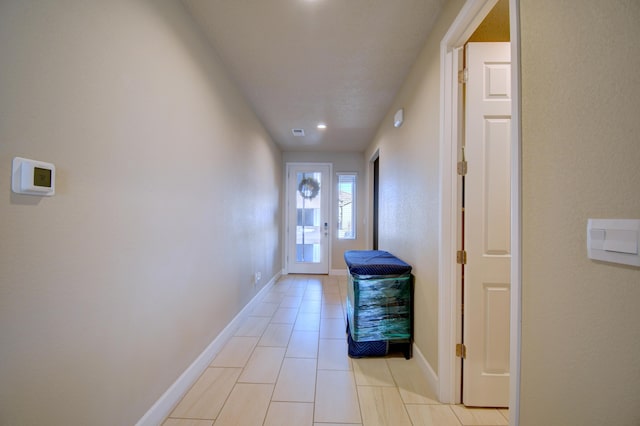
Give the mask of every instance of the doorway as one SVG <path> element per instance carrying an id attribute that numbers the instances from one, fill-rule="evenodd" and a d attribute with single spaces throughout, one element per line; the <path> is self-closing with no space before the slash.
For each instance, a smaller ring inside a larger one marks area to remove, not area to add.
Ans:
<path id="1" fill-rule="evenodd" d="M 496 4 L 498 0 L 468 0 L 442 41 L 441 46 L 442 115 L 441 162 L 441 248 L 439 288 L 439 356 L 438 373 L 439 397 L 442 402 L 460 403 L 462 398 L 460 385 L 461 379 L 461 359 L 457 358 L 454 349 L 461 338 L 460 322 L 462 306 L 456 304 L 461 299 L 460 288 L 455 285 L 460 273 L 455 254 L 461 237 L 461 222 L 455 219 L 462 191 L 458 184 L 457 163 L 462 159 L 458 145 L 463 133 L 461 110 L 463 93 L 458 84 L 459 70 L 463 61 L 461 48 L 480 25 Z M 519 119 L 518 18 L 518 0 L 508 0 L 508 8 L 512 63 L 510 84 L 512 99 L 512 129 L 509 142 L 511 152 L 508 159 L 511 165 L 510 188 L 510 203 L 511 223 L 510 241 L 512 260 L 510 270 L 511 293 L 507 297 L 510 307 L 509 352 L 511 373 L 509 391 L 509 401 L 511 424 L 518 424 L 519 404 L 520 292 L 520 254 L 519 250 L 520 234 L 520 190 L 519 169 L 520 147 Z"/>
<path id="2" fill-rule="evenodd" d="M 313 274 L 328 274 L 329 270 L 330 237 L 329 233 L 330 225 L 329 209 L 331 197 L 331 164 L 321 163 L 287 163 L 286 204 L 286 261 L 288 273 Z"/>
<path id="3" fill-rule="evenodd" d="M 372 222 L 372 249 L 377 251 L 379 247 L 378 242 L 379 211 L 379 154 L 376 154 L 375 158 L 372 163 L 373 163 L 373 198 L 372 196 L 373 204 L 372 209 L 373 213 Z"/>
<path id="4" fill-rule="evenodd" d="M 462 202 L 459 208 L 462 224 L 461 240 L 463 257 L 460 263 L 459 284 L 461 288 L 461 317 L 458 321 L 461 332 L 462 403 L 467 406 L 486 407 L 507 407 L 509 399 L 509 309 L 511 248 L 510 243 L 510 163 L 509 158 L 511 125 L 510 42 L 470 42 L 465 45 L 464 109 L 464 138 L 462 148 L 466 156 L 459 173 L 462 189 Z"/>

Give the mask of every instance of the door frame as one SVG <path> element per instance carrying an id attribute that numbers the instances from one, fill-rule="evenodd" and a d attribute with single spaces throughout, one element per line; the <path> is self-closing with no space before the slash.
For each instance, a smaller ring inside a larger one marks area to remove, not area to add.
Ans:
<path id="1" fill-rule="evenodd" d="M 333 186 L 335 182 L 333 174 L 333 164 L 322 162 L 287 162 L 285 165 L 284 188 L 285 198 L 285 219 L 283 240 L 284 244 L 284 262 L 283 275 L 289 274 L 289 256 L 294 254 L 290 253 L 289 228 L 290 230 L 290 203 L 296 201 L 291 199 L 291 195 L 289 192 L 289 174 L 290 170 L 296 167 L 312 167 L 317 166 L 324 167 L 328 167 L 327 186 L 327 196 L 328 210 L 327 217 L 329 234 L 327 238 L 327 275 L 332 269 L 332 245 L 333 235 L 331 234 L 334 203 L 333 196 Z"/>
<path id="2" fill-rule="evenodd" d="M 438 286 L 438 397 L 442 403 L 459 403 L 461 399 L 460 388 L 460 359 L 456 358 L 454 349 L 459 337 L 459 272 L 455 254 L 458 246 L 459 234 L 457 208 L 459 193 L 457 170 L 459 139 L 459 112 L 463 106 L 459 104 L 458 77 L 458 49 L 463 45 L 495 5 L 498 0 L 467 0 L 442 40 L 440 48 L 441 77 L 440 176 L 441 187 L 440 196 L 440 229 L 439 242 L 440 250 Z M 512 258 L 511 266 L 510 339 L 510 424 L 517 426 L 519 422 L 521 323 L 521 135 L 520 108 L 520 77 L 519 0 L 509 0 L 510 40 L 511 44 L 512 124 L 511 149 L 511 236 Z"/>

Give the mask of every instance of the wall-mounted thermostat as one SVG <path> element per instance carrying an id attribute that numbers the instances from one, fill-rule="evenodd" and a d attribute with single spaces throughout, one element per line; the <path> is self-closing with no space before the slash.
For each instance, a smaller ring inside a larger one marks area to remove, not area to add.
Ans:
<path id="1" fill-rule="evenodd" d="M 55 193 L 55 167 L 53 164 L 19 157 L 14 157 L 12 165 L 12 191 L 18 194 L 23 194 L 45 196 L 53 196 Z"/>

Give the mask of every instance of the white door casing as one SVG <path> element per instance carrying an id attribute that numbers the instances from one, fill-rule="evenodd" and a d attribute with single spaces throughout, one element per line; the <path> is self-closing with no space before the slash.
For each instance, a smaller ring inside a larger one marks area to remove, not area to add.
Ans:
<path id="1" fill-rule="evenodd" d="M 327 274 L 329 270 L 330 236 L 330 210 L 332 165 L 325 163 L 288 163 L 286 179 L 286 273 L 321 274 Z"/>
<path id="2" fill-rule="evenodd" d="M 455 284 L 459 269 L 456 263 L 456 249 L 459 239 L 459 231 L 456 226 L 458 188 L 456 171 L 459 151 L 458 143 L 460 126 L 458 112 L 462 106 L 458 102 L 458 71 L 456 50 L 463 46 L 498 0 L 467 0 L 442 39 L 440 48 L 441 80 L 441 120 L 440 179 L 441 183 L 440 202 L 439 263 L 438 290 L 438 354 L 437 373 L 432 384 L 437 391 L 439 401 L 445 403 L 460 403 L 460 358 L 456 357 L 455 345 L 460 341 L 457 336 L 458 324 L 457 312 L 459 305 L 458 288 Z M 509 412 L 509 426 L 518 426 L 520 414 L 520 382 L 522 309 L 521 194 L 521 131 L 520 94 L 521 90 L 520 65 L 520 43 L 519 0 L 509 0 L 509 18 L 511 49 L 512 124 L 511 151 L 511 242 L 512 259 L 511 264 L 510 372 L 511 378 Z"/>
<path id="3" fill-rule="evenodd" d="M 466 119 L 465 150 L 468 167 L 465 190 L 465 248 L 467 255 L 464 283 L 464 328 L 463 339 L 466 350 L 466 357 L 463 362 L 463 403 L 470 406 L 505 407 L 509 406 L 510 313 L 511 232 L 510 227 L 511 201 L 511 94 L 510 43 L 468 43 L 467 48 Z"/>

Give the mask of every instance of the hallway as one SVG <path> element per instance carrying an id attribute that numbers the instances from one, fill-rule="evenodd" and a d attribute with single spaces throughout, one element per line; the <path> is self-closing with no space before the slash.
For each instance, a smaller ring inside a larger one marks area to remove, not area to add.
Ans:
<path id="1" fill-rule="evenodd" d="M 347 277 L 289 275 L 281 278 L 267 293 L 163 424 L 167 426 L 276 425 L 410 425 L 453 426 L 472 425 L 495 426 L 508 424 L 508 410 L 476 409 L 440 404 L 429 389 L 415 357 L 407 362 L 399 353 L 382 358 L 349 359 L 345 334 L 344 305 Z"/>

